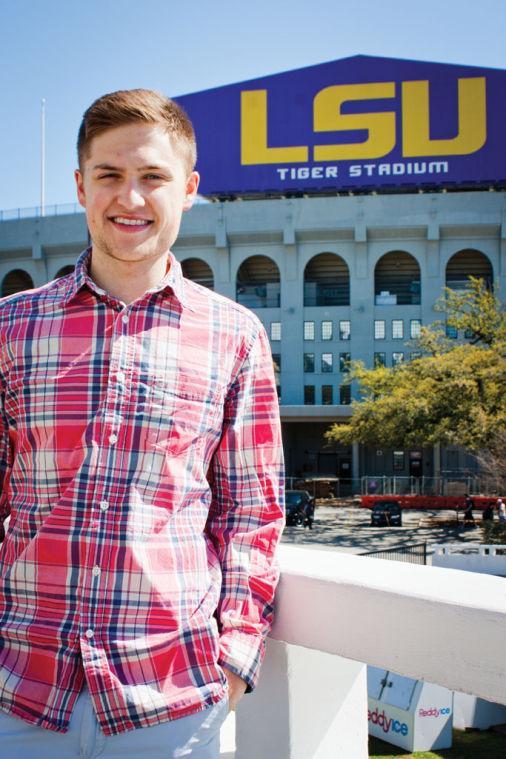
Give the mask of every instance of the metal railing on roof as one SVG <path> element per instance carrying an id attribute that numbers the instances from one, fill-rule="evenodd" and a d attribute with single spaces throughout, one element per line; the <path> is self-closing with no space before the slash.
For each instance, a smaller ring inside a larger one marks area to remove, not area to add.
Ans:
<path id="1" fill-rule="evenodd" d="M 80 213 L 84 213 L 84 210 L 79 203 L 60 203 L 58 204 L 44 205 L 42 214 L 42 206 L 36 206 L 3 210 L 0 210 L 0 222 L 5 221 L 44 217 L 47 216 L 55 216 L 70 215 Z"/>

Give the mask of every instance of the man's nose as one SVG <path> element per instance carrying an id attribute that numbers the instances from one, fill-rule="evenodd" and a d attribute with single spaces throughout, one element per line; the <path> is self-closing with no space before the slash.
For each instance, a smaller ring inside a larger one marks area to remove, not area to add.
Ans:
<path id="1" fill-rule="evenodd" d="M 141 188 L 137 180 L 133 179 L 131 180 L 127 180 L 122 183 L 119 189 L 117 198 L 119 203 L 128 208 L 137 207 L 145 203 Z"/>

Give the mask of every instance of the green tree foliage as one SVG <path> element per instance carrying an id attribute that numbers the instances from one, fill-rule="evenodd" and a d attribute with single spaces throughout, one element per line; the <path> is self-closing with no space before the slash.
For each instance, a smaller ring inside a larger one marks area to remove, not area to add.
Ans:
<path id="1" fill-rule="evenodd" d="M 334 424 L 326 434 L 327 439 L 349 444 L 353 442 L 388 447 L 408 447 L 436 444 L 457 444 L 474 451 L 481 450 L 497 451 L 506 429 L 506 314 L 496 294 L 489 289 L 481 279 L 470 278 L 468 290 L 456 291 L 447 288 L 434 309 L 445 314 L 445 319 L 423 329 L 416 349 L 422 351 L 422 358 L 392 368 L 380 367 L 368 370 L 361 362 L 353 362 L 349 380 L 359 383 L 361 398 L 353 403 L 353 415 L 347 424 Z M 465 331 L 467 339 L 464 344 L 448 338 L 443 325 Z"/>

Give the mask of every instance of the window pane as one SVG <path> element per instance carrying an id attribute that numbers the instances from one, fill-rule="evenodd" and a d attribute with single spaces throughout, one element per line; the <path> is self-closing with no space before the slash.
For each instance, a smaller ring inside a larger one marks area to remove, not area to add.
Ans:
<path id="1" fill-rule="evenodd" d="M 322 340 L 331 340 L 332 338 L 332 321 L 322 321 L 321 327 L 322 331 Z"/>
<path id="2" fill-rule="evenodd" d="M 351 359 L 351 355 L 349 352 L 339 353 L 339 371 L 342 373 L 349 371 L 349 366 Z"/>
<path id="3" fill-rule="evenodd" d="M 342 320 L 339 324 L 339 334 L 340 340 L 350 340 L 351 336 L 351 322 L 348 320 Z"/>
<path id="4" fill-rule="evenodd" d="M 400 471 L 404 471 L 405 461 L 405 455 L 403 451 L 393 451 L 393 467 L 394 471 L 398 472 Z"/>
<path id="5" fill-rule="evenodd" d="M 274 371 L 277 374 L 279 374 L 281 370 L 281 354 L 279 353 L 273 353 L 272 355 Z"/>
<path id="6" fill-rule="evenodd" d="M 394 352 L 392 355 L 392 365 L 394 366 L 398 365 L 402 363 L 404 359 L 404 353 L 402 352 Z"/>
<path id="7" fill-rule="evenodd" d="M 281 322 L 271 322 L 270 327 L 270 337 L 272 341 L 276 341 L 281 340 Z"/>
<path id="8" fill-rule="evenodd" d="M 416 339 L 420 337 L 421 324 L 421 320 L 417 319 L 412 319 L 410 323 L 410 335 L 411 339 Z"/>
<path id="9" fill-rule="evenodd" d="M 418 351 L 414 352 L 411 352 L 410 355 L 410 359 L 413 361 L 421 358 L 422 357 L 422 353 Z"/>
<path id="10" fill-rule="evenodd" d="M 392 320 L 392 339 L 403 339 L 404 335 L 403 324 L 403 320 Z"/>
<path id="11" fill-rule="evenodd" d="M 374 366 L 377 367 L 386 366 L 386 353 L 382 352 L 375 352 L 374 355 Z"/>
<path id="12" fill-rule="evenodd" d="M 314 353 L 304 353 L 304 372 L 314 372 Z"/>
<path id="13" fill-rule="evenodd" d="M 315 385 L 304 385 L 304 405 L 314 405 L 315 401 Z"/>
<path id="14" fill-rule="evenodd" d="M 340 405 L 349 405 L 351 402 L 351 387 L 350 383 L 345 385 L 341 385 L 339 389 L 340 401 Z"/>
<path id="15" fill-rule="evenodd" d="M 383 320 L 375 320 L 374 325 L 374 338 L 377 339 L 385 339 L 385 321 Z"/>
<path id="16" fill-rule="evenodd" d="M 323 353 L 321 357 L 321 371 L 325 373 L 333 371 L 333 355 L 330 353 Z"/>
<path id="17" fill-rule="evenodd" d="M 314 340 L 315 338 L 315 331 L 314 327 L 315 327 L 314 321 L 305 321 L 304 324 L 304 340 Z"/>
<path id="18" fill-rule="evenodd" d="M 451 339 L 457 339 L 458 337 L 458 331 L 455 327 L 448 325 L 446 327 L 446 336 Z"/>
<path id="19" fill-rule="evenodd" d="M 333 389 L 332 385 L 322 385 L 322 405 L 331 405 L 333 402 Z"/>

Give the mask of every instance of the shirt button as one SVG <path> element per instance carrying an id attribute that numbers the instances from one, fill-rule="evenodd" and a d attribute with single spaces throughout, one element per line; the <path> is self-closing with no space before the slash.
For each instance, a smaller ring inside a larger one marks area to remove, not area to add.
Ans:
<path id="1" fill-rule="evenodd" d="M 92 570 L 92 575 L 95 576 L 99 576 L 101 572 L 101 570 L 99 566 L 94 566 Z"/>
<path id="2" fill-rule="evenodd" d="M 87 629 L 85 633 L 86 638 L 90 639 L 94 637 L 94 631 L 91 629 Z"/>
<path id="3" fill-rule="evenodd" d="M 117 375 L 117 381 L 120 383 L 124 383 L 126 378 L 124 372 L 118 372 Z"/>
<path id="4" fill-rule="evenodd" d="M 111 434 L 109 437 L 109 443 L 114 444 L 117 442 L 118 438 L 116 434 Z"/>
<path id="5" fill-rule="evenodd" d="M 100 508 L 102 511 L 106 511 L 109 507 L 109 502 L 106 500 L 104 500 L 100 502 Z"/>
<path id="6" fill-rule="evenodd" d="M 122 317 L 122 321 L 124 324 L 128 324 L 129 320 L 129 316 L 127 315 L 123 315 Z"/>

